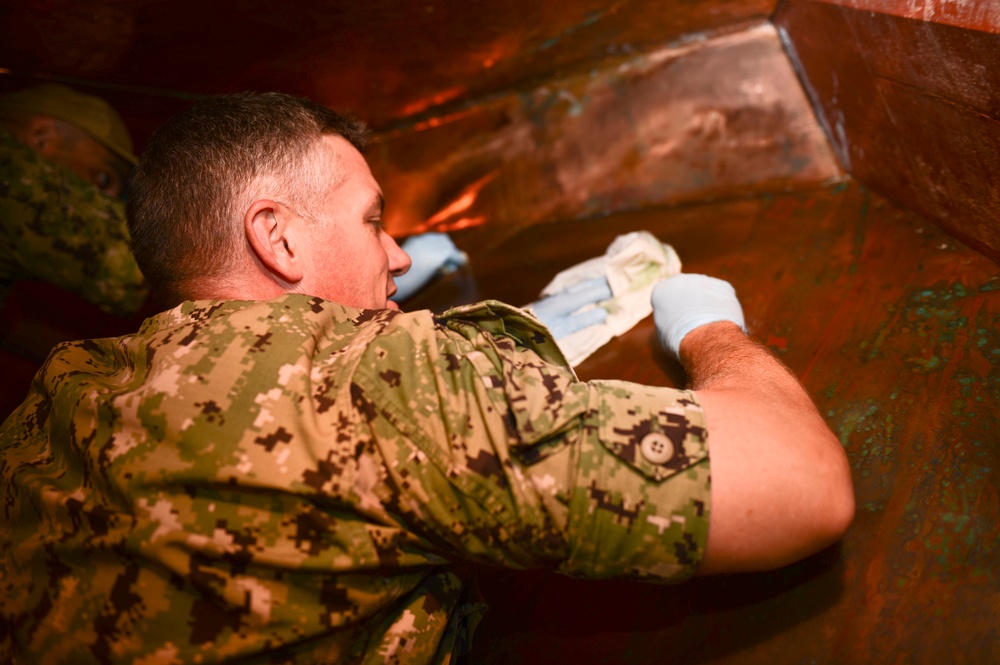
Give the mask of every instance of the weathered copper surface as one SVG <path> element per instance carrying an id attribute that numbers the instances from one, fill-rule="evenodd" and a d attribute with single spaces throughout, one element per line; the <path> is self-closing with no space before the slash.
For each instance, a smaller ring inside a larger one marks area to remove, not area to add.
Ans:
<path id="1" fill-rule="evenodd" d="M 657 0 L 505 0 L 422 0 L 414 3 L 395 0 L 283 0 L 177 0 L 165 1 L 103 0 L 25 0 L 0 4 L 0 67 L 24 74 L 58 75 L 125 86 L 135 94 L 144 90 L 210 94 L 248 89 L 275 89 L 309 96 L 334 108 L 351 108 L 377 127 L 454 104 L 528 80 L 539 80 L 653 48 L 683 36 L 725 28 L 738 28 L 743 22 L 771 16 L 778 0 L 690 0 L 667 3 Z M 122 97 L 122 103 L 140 102 L 135 95 Z"/>
<path id="2" fill-rule="evenodd" d="M 480 629 L 472 662 L 481 663 L 826 663 L 991 663 L 1000 660 L 1000 394 L 1000 274 L 992 261 L 951 239 L 931 224 L 852 182 L 822 190 L 620 215 L 608 219 L 534 226 L 503 240 L 456 234 L 456 242 L 473 255 L 469 270 L 437 282 L 414 303 L 435 308 L 461 301 L 462 296 L 495 297 L 521 304 L 533 299 L 555 271 L 600 253 L 616 234 L 645 228 L 676 247 L 688 272 L 702 272 L 730 279 L 740 295 L 751 332 L 776 352 L 804 383 L 849 454 L 856 486 L 858 517 L 843 544 L 797 565 L 774 573 L 697 580 L 684 586 L 661 588 L 616 582 L 582 583 L 542 573 L 482 572 L 482 589 L 492 607 Z M 581 378 L 621 378 L 669 386 L 684 381 L 680 369 L 659 350 L 650 317 L 579 367 Z"/>
<path id="3" fill-rule="evenodd" d="M 782 5 L 776 20 L 786 38 L 793 61 L 799 66 L 844 167 L 854 176 L 900 203 L 938 222 L 946 230 L 1000 262 L 1000 189 L 996 184 L 1000 178 L 1000 25 L 995 3 L 979 2 L 954 3 L 968 9 L 964 14 L 974 24 L 991 21 L 992 33 L 833 5 L 812 0 L 792 0 Z M 993 7 L 989 12 L 975 10 L 985 5 Z"/>
<path id="4" fill-rule="evenodd" d="M 872 12 L 876 12 L 925 21 L 940 23 L 989 32 L 1000 32 L 1000 3 L 991 0 L 834 0 L 819 0 L 827 3 Z"/>
<path id="5" fill-rule="evenodd" d="M 389 230 L 402 234 L 431 230 L 453 230 L 487 223 L 519 226 L 560 219 L 583 218 L 682 201 L 722 198 L 814 185 L 842 175 L 772 26 L 763 23 L 745 31 L 658 50 L 585 74 L 547 81 L 530 90 L 501 95 L 464 110 L 384 133 L 370 160 L 389 201 L 386 217 Z"/>

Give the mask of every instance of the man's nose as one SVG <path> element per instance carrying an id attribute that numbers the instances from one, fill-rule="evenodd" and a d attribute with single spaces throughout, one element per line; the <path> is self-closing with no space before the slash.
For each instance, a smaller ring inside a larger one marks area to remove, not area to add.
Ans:
<path id="1" fill-rule="evenodd" d="M 410 257 L 398 244 L 392 237 L 387 234 L 383 234 L 383 237 L 387 239 L 386 247 L 385 247 L 389 261 L 389 271 L 395 276 L 404 274 L 410 269 L 412 262 Z"/>

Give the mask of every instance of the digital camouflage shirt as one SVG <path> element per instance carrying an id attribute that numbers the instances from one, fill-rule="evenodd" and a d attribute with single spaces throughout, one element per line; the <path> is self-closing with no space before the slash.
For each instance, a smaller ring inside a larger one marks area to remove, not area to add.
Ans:
<path id="1" fill-rule="evenodd" d="M 13 282 L 20 279 L 43 280 L 70 291 L 112 313 L 129 314 L 138 310 L 146 298 L 147 290 L 143 277 L 130 250 L 123 203 L 108 196 L 67 168 L 48 163 L 4 129 L 0 128 L 0 305 L 4 302 Z"/>
<path id="2" fill-rule="evenodd" d="M 224 660 L 269 663 L 446 663 L 465 650 L 482 608 L 464 577 L 470 563 L 523 569 L 545 567 L 576 577 L 676 582 L 691 576 L 704 553 L 709 513 L 708 462 L 703 412 L 690 392 L 611 381 L 580 382 L 542 326 L 527 314 L 496 301 L 461 307 L 437 317 L 427 311 L 357 310 L 309 296 L 288 295 L 269 302 L 192 301 L 147 320 L 136 335 L 60 344 L 46 361 L 27 399 L 0 429 L 2 516 L 0 530 L 0 661 L 55 663 L 206 663 Z"/>

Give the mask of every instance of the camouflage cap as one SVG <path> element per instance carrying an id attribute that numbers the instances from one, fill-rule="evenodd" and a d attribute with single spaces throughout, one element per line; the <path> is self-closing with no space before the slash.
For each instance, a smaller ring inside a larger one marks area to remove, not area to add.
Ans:
<path id="1" fill-rule="evenodd" d="M 85 132 L 95 140 L 132 165 L 138 163 L 133 151 L 133 144 L 122 117 L 105 101 L 98 97 L 82 93 L 60 84 L 45 84 L 9 93 L 0 96 L 0 109 L 11 109 L 48 115 L 72 124 Z"/>

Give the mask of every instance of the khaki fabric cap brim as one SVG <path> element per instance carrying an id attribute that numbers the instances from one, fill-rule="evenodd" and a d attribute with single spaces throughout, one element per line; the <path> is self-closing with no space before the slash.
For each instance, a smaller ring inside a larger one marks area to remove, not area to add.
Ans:
<path id="1" fill-rule="evenodd" d="M 99 143 L 132 165 L 138 163 L 133 151 L 133 144 L 123 119 L 107 102 L 98 97 L 82 93 L 60 84 L 45 84 L 40 86 L 0 95 L 0 108 L 13 109 L 52 116 L 78 127 Z"/>

